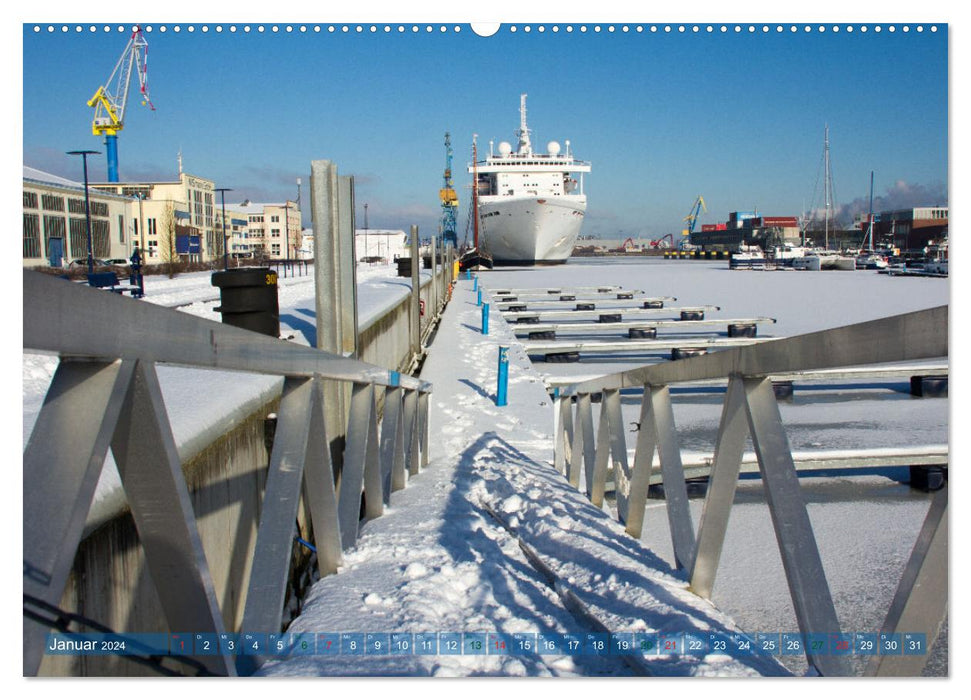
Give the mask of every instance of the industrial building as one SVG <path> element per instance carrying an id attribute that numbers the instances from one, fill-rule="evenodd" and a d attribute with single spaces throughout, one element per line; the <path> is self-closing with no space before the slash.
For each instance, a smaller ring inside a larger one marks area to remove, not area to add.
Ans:
<path id="1" fill-rule="evenodd" d="M 402 230 L 366 229 L 356 229 L 355 236 L 356 257 L 359 261 L 367 259 L 373 261 L 382 260 L 390 262 L 399 257 L 411 255 L 407 243 L 407 234 Z M 439 238 L 438 245 L 442 245 L 443 241 Z"/>
<path id="2" fill-rule="evenodd" d="M 741 245 L 758 245 L 764 248 L 788 244 L 798 245 L 802 239 L 797 217 L 762 216 L 756 212 L 731 212 L 727 222 L 720 224 L 704 224 L 700 231 L 691 232 L 689 239 L 690 244 L 706 250 L 719 250 L 730 251 L 735 250 Z"/>
<path id="3" fill-rule="evenodd" d="M 84 184 L 25 166 L 23 170 L 23 267 L 47 266 L 62 267 L 74 260 L 87 259 L 88 249 Z M 132 250 L 131 228 L 134 223 L 133 211 L 137 212 L 136 200 L 132 197 L 100 191 L 89 190 L 92 254 L 96 259 L 127 258 Z"/>
<path id="4" fill-rule="evenodd" d="M 942 243 L 948 239 L 948 207 L 937 206 L 885 211 L 875 216 L 873 236 L 876 245 L 914 251 L 923 249 L 929 245 Z"/>
<path id="5" fill-rule="evenodd" d="M 229 239 L 228 251 L 236 257 L 278 259 L 295 258 L 300 245 L 301 213 L 297 204 L 289 200 L 279 204 L 226 204 L 224 222 L 221 198 L 217 202 L 215 181 L 181 172 L 177 180 L 148 182 L 88 183 L 91 220 L 92 255 L 97 260 L 128 259 L 137 248 L 146 264 L 173 262 L 213 262 L 223 259 L 225 240 Z M 86 260 L 88 253 L 84 184 L 25 166 L 23 172 L 23 267 L 51 266 L 62 267 L 74 260 Z"/>
<path id="6" fill-rule="evenodd" d="M 398 258 L 411 256 L 408 241 L 408 235 L 402 230 L 368 229 L 355 229 L 355 255 L 358 261 L 381 262 L 391 263 Z M 302 244 L 299 251 L 299 257 L 305 259 L 312 259 L 314 255 L 314 234 L 312 229 L 305 229 L 302 233 Z"/>
<path id="7" fill-rule="evenodd" d="M 705 250 L 735 250 L 741 245 L 757 245 L 765 249 L 781 245 L 823 245 L 823 231 L 814 229 L 806 231 L 804 239 L 797 217 L 766 217 L 754 212 L 732 212 L 725 223 L 703 225 L 700 231 L 691 233 L 690 243 Z M 873 242 L 866 242 L 867 246 L 897 249 L 903 251 L 920 251 L 928 246 L 945 241 L 948 236 L 948 207 L 936 206 L 884 211 L 874 216 Z M 845 231 L 832 221 L 829 233 L 830 248 L 858 248 L 863 246 L 867 225 L 863 220 Z"/>

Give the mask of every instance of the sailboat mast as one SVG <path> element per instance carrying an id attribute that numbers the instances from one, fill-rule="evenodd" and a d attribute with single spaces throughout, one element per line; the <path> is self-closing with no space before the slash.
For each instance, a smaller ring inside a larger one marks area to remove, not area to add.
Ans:
<path id="1" fill-rule="evenodd" d="M 873 216 L 873 190 L 874 172 L 871 170 L 870 183 L 869 203 L 868 220 L 868 230 L 867 235 L 864 239 L 864 247 L 866 247 L 866 242 L 869 238 L 869 249 L 874 249 L 875 245 L 873 237 L 873 225 L 874 221 Z"/>
<path id="2" fill-rule="evenodd" d="M 474 243 L 474 248 L 478 251 L 479 241 L 478 243 L 479 226 L 478 203 L 478 187 L 477 164 L 477 146 L 476 144 L 477 134 L 473 134 L 473 174 L 472 197 L 473 221 Z"/>
<path id="3" fill-rule="evenodd" d="M 824 227 L 825 233 L 825 249 L 829 249 L 828 241 L 831 199 L 830 198 L 830 183 L 829 179 L 830 171 L 828 130 L 828 125 L 826 125 L 824 135 L 824 187 L 825 209 L 825 223 Z"/>

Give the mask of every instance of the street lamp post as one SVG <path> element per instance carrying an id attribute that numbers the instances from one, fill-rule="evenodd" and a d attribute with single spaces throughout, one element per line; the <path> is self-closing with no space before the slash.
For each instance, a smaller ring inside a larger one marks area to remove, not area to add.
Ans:
<path id="1" fill-rule="evenodd" d="M 286 258 L 284 262 L 284 266 L 285 276 L 289 266 L 288 263 L 290 255 L 289 225 L 288 208 L 289 200 L 285 199 L 285 210 L 284 233 L 286 240 Z"/>
<path id="2" fill-rule="evenodd" d="M 226 231 L 225 193 L 233 190 L 230 188 L 215 188 L 215 190 L 221 194 L 222 204 L 222 236 L 224 251 L 224 270 L 228 270 L 228 249 Z"/>
<path id="3" fill-rule="evenodd" d="M 145 197 L 144 192 L 139 191 L 136 196 L 137 196 L 139 205 L 139 210 L 137 226 L 138 236 L 138 241 L 136 241 L 135 250 L 142 246 L 139 242 L 147 240 L 144 230 L 143 211 L 143 201 Z"/>
<path id="4" fill-rule="evenodd" d="M 89 275 L 93 274 L 93 253 L 91 231 L 90 204 L 89 199 L 88 184 L 87 155 L 95 155 L 100 154 L 100 152 L 89 150 L 78 150 L 66 152 L 70 155 L 81 155 L 83 162 L 86 224 L 87 233 L 88 271 Z"/>

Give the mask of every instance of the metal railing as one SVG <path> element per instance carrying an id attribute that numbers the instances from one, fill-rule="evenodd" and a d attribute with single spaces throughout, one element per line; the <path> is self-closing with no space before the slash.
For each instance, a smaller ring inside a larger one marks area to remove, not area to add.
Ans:
<path id="1" fill-rule="evenodd" d="M 659 456 L 661 478 L 676 566 L 686 572 L 692 592 L 710 600 L 747 439 L 750 434 L 801 634 L 840 632 L 839 624 L 770 376 L 814 370 L 948 357 L 948 308 L 940 307 L 666 363 L 650 365 L 561 387 L 555 397 L 555 466 L 577 488 L 583 470 L 586 494 L 595 505 L 603 505 L 609 467 L 613 466 L 617 513 L 630 535 L 640 538 L 655 453 Z M 880 632 L 925 632 L 928 648 L 933 644 L 947 613 L 947 486 L 936 492 Z M 716 379 L 728 382 L 710 470 L 710 481 L 697 535 L 689 508 L 685 473 L 668 386 L 673 384 Z M 634 457 L 630 465 L 621 408 L 621 388 L 644 387 Z M 908 655 L 874 657 L 865 672 L 869 675 L 919 675 L 927 656 Z M 822 675 L 849 675 L 846 657 L 818 652 L 806 645 L 807 663 Z M 594 394 L 602 396 L 599 421 L 595 432 L 592 407 Z"/>
<path id="2" fill-rule="evenodd" d="M 242 630 L 274 633 L 280 629 L 297 513 L 302 494 L 310 514 L 320 576 L 335 572 L 343 551 L 357 540 L 363 498 L 364 518 L 380 516 L 392 493 L 427 464 L 429 384 L 393 371 L 25 270 L 23 281 L 24 350 L 58 354 L 61 358 L 23 455 L 24 559 L 24 596 L 56 607 L 64 591 L 109 446 L 112 450 L 145 556 L 169 629 L 217 634 L 226 632 L 156 373 L 157 364 L 284 376 L 284 381 L 243 615 Z M 324 384 L 333 380 L 353 385 L 342 466 L 336 476 L 324 424 Z M 35 675 L 40 667 L 48 627 L 29 618 L 25 604 L 24 641 L 24 675 Z M 253 670 L 259 657 L 197 656 L 210 672 L 227 675 Z M 384 412 L 379 431 L 374 387 L 385 387 Z"/>

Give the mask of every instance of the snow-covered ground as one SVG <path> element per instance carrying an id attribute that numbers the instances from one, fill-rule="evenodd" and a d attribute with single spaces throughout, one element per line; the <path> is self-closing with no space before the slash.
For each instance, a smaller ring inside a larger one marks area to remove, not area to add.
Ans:
<path id="1" fill-rule="evenodd" d="M 950 303 L 948 279 L 890 277 L 872 272 L 730 271 L 725 261 L 704 262 L 614 259 L 573 259 L 565 266 L 527 270 L 499 269 L 479 275 L 485 289 L 619 285 L 626 289 L 677 297 L 669 306 L 717 305 L 720 310 L 706 312 L 706 318 L 772 317 L 778 323 L 759 326 L 759 337 L 796 335 Z M 837 476 L 803 479 L 804 489 L 842 629 L 858 631 L 879 629 L 931 498 L 889 477 L 907 480 L 906 469 L 886 471 L 884 476 Z M 907 377 L 896 380 L 797 383 L 793 401 L 779 403 L 792 450 L 850 449 L 949 443 L 949 402 L 945 399 L 918 399 L 910 396 Z M 760 481 L 743 482 L 736 498 L 714 594 L 714 602 L 748 631 L 795 630 L 796 624 Z M 672 389 L 676 426 L 683 451 L 712 453 L 724 394 L 718 389 Z M 548 381 L 593 377 L 664 359 L 602 356 L 567 365 L 537 361 L 533 366 Z M 664 501 L 650 502 L 642 541 L 667 562 L 673 562 Z M 927 673 L 947 675 L 947 642 L 935 648 Z M 638 421 L 640 396 L 623 396 L 624 423 Z M 804 658 L 790 656 L 782 659 L 793 672 L 805 672 Z M 699 523 L 703 498 L 692 499 L 693 522 Z M 711 335 L 724 334 L 724 328 L 712 327 Z M 632 447 L 636 434 L 630 433 L 627 446 Z M 861 658 L 853 662 L 861 670 Z"/>
<path id="2" fill-rule="evenodd" d="M 494 309 L 491 318 L 492 340 L 483 343 L 469 283 L 461 282 L 450 310 L 460 321 L 447 317 L 422 372 L 433 383 L 432 466 L 392 500 L 392 512 L 363 526 L 361 542 L 348 553 L 341 573 L 318 582 L 292 631 L 492 631 L 500 633 L 590 630 L 590 622 L 542 585 L 542 568 L 522 552 L 542 552 L 556 568 L 568 562 L 588 569 L 570 582 L 600 600 L 599 616 L 628 630 L 691 627 L 691 616 L 655 607 L 639 596 L 652 587 L 629 573 L 630 560 L 649 565 L 656 580 L 671 574 L 672 556 L 663 501 L 650 501 L 641 551 L 616 525 L 603 524 L 550 470 L 552 407 L 539 375 L 551 369 L 532 363 Z M 877 289 L 878 302 L 868 301 L 869 286 L 888 279 L 848 273 L 847 277 L 736 272 L 726 277 L 715 265 L 683 263 L 634 266 L 626 261 L 523 271 L 499 270 L 480 274 L 485 288 L 613 283 L 678 298 L 688 304 L 718 303 L 724 317 L 769 315 L 780 319 L 772 335 L 789 335 L 947 303 L 947 282 Z M 930 499 L 887 476 L 840 476 L 804 479 L 806 497 L 843 631 L 878 630 Z M 916 400 L 893 388 L 873 383 L 863 388 L 825 387 L 781 407 L 795 449 L 947 441 L 947 400 Z M 740 484 L 715 589 L 715 604 L 748 632 L 796 631 L 797 627 L 760 483 L 750 479 Z M 262 674 L 568 675 L 628 673 L 624 666 L 589 666 L 589 657 L 518 657 L 305 658 L 267 663 Z M 709 392 L 676 394 L 676 418 L 685 449 L 711 450 L 722 396 Z M 510 407 L 495 408 L 496 352 L 498 343 L 510 345 Z M 555 367 L 586 376 L 623 367 L 616 362 Z M 947 674 L 947 643 L 937 645 L 928 673 Z M 594 561 L 582 556 L 593 540 L 614 550 Z M 791 673 L 806 673 L 805 659 L 795 656 L 780 659 Z M 691 509 L 697 527 L 702 501 L 694 498 Z"/>
<path id="3" fill-rule="evenodd" d="M 773 533 L 758 481 L 743 482 L 737 496 L 715 589 L 716 609 L 694 609 L 673 570 L 663 501 L 650 501 L 641 543 L 630 540 L 619 526 L 568 489 L 551 468 L 552 409 L 543 378 L 604 374 L 643 362 L 635 360 L 557 365 L 532 364 L 495 309 L 491 317 L 492 336 L 482 338 L 471 285 L 461 281 L 421 374 L 433 384 L 431 466 L 394 497 L 386 515 L 363 525 L 359 544 L 346 553 L 342 571 L 317 583 L 291 632 L 588 632 L 602 625 L 615 631 L 706 629 L 736 624 L 748 633 L 797 630 Z M 872 273 L 727 271 L 727 263 L 585 260 L 554 268 L 481 272 L 480 281 L 486 288 L 616 284 L 653 294 L 678 296 L 678 305 L 717 304 L 723 318 L 767 315 L 779 322 L 759 329 L 760 335 L 791 335 L 948 303 L 948 280 L 888 277 Z M 928 504 L 928 497 L 884 476 L 840 477 L 805 479 L 805 492 L 843 631 L 878 630 Z M 948 443 L 948 400 L 912 398 L 887 383 L 875 382 L 864 389 L 826 386 L 781 406 L 793 449 Z M 531 656 L 313 657 L 270 662 L 260 671 L 267 675 L 472 675 L 622 675 L 645 670 L 618 663 L 616 657 Z M 675 416 L 685 450 L 711 450 L 722 397 L 709 391 L 674 394 Z M 172 281 L 148 279 L 149 300 L 218 320 L 207 281 L 186 274 Z M 281 321 L 298 342 L 313 343 L 313 278 L 280 278 Z M 362 319 L 411 287 L 382 266 L 360 268 Z M 24 357 L 24 442 L 53 368 L 48 358 Z M 746 675 L 751 669 L 731 657 L 669 663 L 670 673 Z M 162 377 L 166 403 L 176 425 L 197 420 L 178 398 L 193 378 Z M 510 406 L 495 407 L 496 345 L 510 345 Z M 946 644 L 936 647 L 929 672 L 947 674 Z M 806 671 L 802 657 L 782 658 L 791 673 Z M 624 416 L 636 420 L 636 405 L 627 401 Z M 697 528 L 701 500 L 691 501 Z"/>
<path id="4" fill-rule="evenodd" d="M 671 566 L 623 533 L 623 527 L 589 503 L 550 468 L 552 402 L 521 347 L 510 349 L 509 406 L 495 407 L 497 347 L 512 344 L 511 330 L 496 316 L 493 335 L 482 337 L 478 325 L 480 315 L 467 281 L 458 286 L 424 365 L 421 377 L 432 383 L 430 467 L 409 481 L 408 487 L 392 496 L 390 512 L 364 525 L 357 545 L 347 552 L 339 574 L 318 581 L 290 632 L 381 634 L 472 633 L 504 635 L 511 647 L 516 634 L 553 635 L 613 632 L 678 634 L 740 631 L 728 617 L 691 594 Z M 737 657 L 712 653 L 696 658 L 674 654 L 641 660 L 538 652 L 498 655 L 306 656 L 268 662 L 259 672 L 264 675 L 577 676 L 613 676 L 647 672 L 659 675 L 778 675 L 786 672 L 775 659 Z"/>

